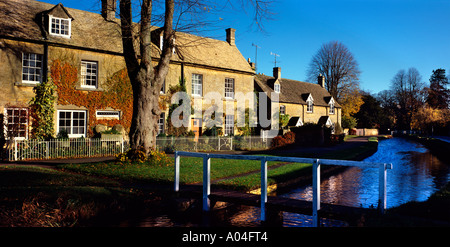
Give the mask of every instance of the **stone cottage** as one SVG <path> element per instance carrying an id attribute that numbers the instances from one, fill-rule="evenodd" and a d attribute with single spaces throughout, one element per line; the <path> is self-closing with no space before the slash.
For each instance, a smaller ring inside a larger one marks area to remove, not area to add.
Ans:
<path id="1" fill-rule="evenodd" d="M 71 137 L 91 137 L 96 124 L 111 126 L 119 124 L 128 129 L 131 122 L 132 95 L 125 68 L 120 31 L 120 20 L 115 17 L 115 0 L 102 0 L 102 13 L 94 13 L 65 7 L 61 4 L 54 5 L 33 0 L 0 0 L 0 114 L 4 127 L 2 133 L 4 139 L 14 138 L 32 138 L 29 102 L 34 95 L 33 88 L 50 77 L 57 87 L 57 100 L 54 117 L 55 135 L 63 131 Z M 211 106 L 212 102 L 206 102 L 204 96 L 213 91 L 219 95 L 214 102 L 238 111 L 236 101 L 236 92 L 254 92 L 254 71 L 235 45 L 235 29 L 226 29 L 226 41 L 211 39 L 184 33 L 177 33 L 175 42 L 176 46 L 165 83 L 161 90 L 161 99 L 165 95 L 169 87 L 185 81 L 186 90 L 191 98 L 201 102 L 200 113 Z M 157 63 L 162 43 L 160 29 L 155 27 L 152 34 L 153 48 L 152 60 Z M 234 113 L 224 116 L 223 128 L 226 134 L 235 134 L 234 124 L 236 118 Z M 200 135 L 204 126 L 201 116 L 191 115 L 190 129 Z M 158 133 L 164 133 L 167 127 L 167 110 L 161 115 Z"/>
<path id="2" fill-rule="evenodd" d="M 276 66 L 273 70 L 273 76 L 269 76 L 262 74 L 255 75 L 255 90 L 259 92 L 263 92 L 267 95 L 269 103 L 273 104 L 271 97 L 272 93 L 277 93 L 280 115 L 289 115 L 289 121 L 286 127 L 296 127 L 301 126 L 305 123 L 314 123 L 323 125 L 334 128 L 341 126 L 341 107 L 324 87 L 324 76 L 318 76 L 318 83 L 311 83 L 287 79 L 281 77 L 281 68 Z M 270 106 L 267 111 L 270 111 Z"/>

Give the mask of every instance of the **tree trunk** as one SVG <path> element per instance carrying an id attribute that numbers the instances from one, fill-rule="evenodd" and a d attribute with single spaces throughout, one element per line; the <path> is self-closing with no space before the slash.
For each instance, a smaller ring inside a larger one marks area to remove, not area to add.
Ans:
<path id="1" fill-rule="evenodd" d="M 155 90 L 156 87 L 153 87 L 149 81 L 144 73 L 138 73 L 132 84 L 133 86 L 133 114 L 130 132 L 129 134 L 131 147 L 132 149 L 136 149 L 142 146 L 147 153 L 151 148 L 156 146 L 156 138 L 158 127 L 157 123 L 160 117 L 161 111 L 159 107 L 159 90 Z"/>
<path id="2" fill-rule="evenodd" d="M 159 105 L 159 93 L 163 82 L 169 70 L 169 65 L 172 54 L 174 36 L 172 27 L 174 8 L 174 0 L 165 0 L 165 21 L 163 29 L 164 33 L 164 46 L 157 66 L 153 68 L 151 53 L 152 48 L 151 41 L 151 24 L 152 0 L 141 0 L 141 19 L 139 24 L 138 35 L 135 35 L 136 29 L 133 23 L 132 7 L 131 0 L 120 0 L 120 8 L 122 39 L 124 56 L 129 76 L 133 91 L 133 116 L 129 134 L 131 149 L 137 149 L 142 146 L 147 154 L 151 148 L 156 147 L 156 138 L 158 127 L 158 122 L 161 112 Z M 139 43 L 139 47 L 134 45 Z"/>

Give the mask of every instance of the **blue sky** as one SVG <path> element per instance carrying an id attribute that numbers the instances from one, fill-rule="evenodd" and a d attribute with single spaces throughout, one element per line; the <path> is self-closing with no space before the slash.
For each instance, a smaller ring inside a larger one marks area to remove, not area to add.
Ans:
<path id="1" fill-rule="evenodd" d="M 389 88 L 390 81 L 399 70 L 414 67 L 418 69 L 422 76 L 422 80 L 428 83 L 432 70 L 440 68 L 450 70 L 450 0 L 444 0 L 285 0 L 278 0 L 271 11 L 276 13 L 271 20 L 264 22 L 264 33 L 250 27 L 252 23 L 251 16 L 240 13 L 224 13 L 220 25 L 236 29 L 236 43 L 243 56 L 255 61 L 255 48 L 252 43 L 259 45 L 257 62 L 259 73 L 271 74 L 274 66 L 274 57 L 269 53 L 273 52 L 280 55 L 278 64 L 282 69 L 282 77 L 297 80 L 306 80 L 306 72 L 312 57 L 320 48 L 322 44 L 332 41 L 339 41 L 346 45 L 358 62 L 361 71 L 360 80 L 362 89 L 374 93 Z M 40 0 L 46 2 L 55 4 L 62 2 L 64 6 L 91 11 L 98 11 L 101 7 L 95 5 L 92 0 Z M 217 33 L 218 39 L 225 39 L 225 31 Z"/>

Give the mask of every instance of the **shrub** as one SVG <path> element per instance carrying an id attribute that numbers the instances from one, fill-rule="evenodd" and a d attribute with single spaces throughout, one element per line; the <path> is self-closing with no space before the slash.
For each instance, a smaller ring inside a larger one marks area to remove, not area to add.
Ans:
<path id="1" fill-rule="evenodd" d="M 286 141 L 289 144 L 293 144 L 295 141 L 295 133 L 290 131 L 286 133 L 283 136 L 283 137 Z"/>
<path id="2" fill-rule="evenodd" d="M 282 136 L 277 136 L 272 139 L 271 148 L 276 148 L 281 147 L 286 145 L 285 140 Z"/>
<path id="3" fill-rule="evenodd" d="M 171 160 L 164 151 L 151 150 L 150 155 L 148 158 L 148 162 L 149 160 L 150 164 L 160 166 L 169 166 L 173 164 L 173 162 L 171 162 Z"/>
<path id="4" fill-rule="evenodd" d="M 132 149 L 129 150 L 124 153 L 117 154 L 116 157 L 116 161 L 122 163 L 127 163 L 131 164 L 135 162 L 142 163 L 146 162 L 151 165 L 164 166 L 168 166 L 172 163 L 170 159 L 164 151 L 159 151 L 152 149 L 148 155 L 147 156 L 143 147 L 139 147 L 139 148 L 134 150 Z"/>
<path id="5" fill-rule="evenodd" d="M 287 145 L 292 144 L 295 142 L 295 133 L 291 132 L 287 132 L 282 136 L 278 136 L 274 137 L 271 144 L 271 148 L 277 148 L 282 147 Z"/>

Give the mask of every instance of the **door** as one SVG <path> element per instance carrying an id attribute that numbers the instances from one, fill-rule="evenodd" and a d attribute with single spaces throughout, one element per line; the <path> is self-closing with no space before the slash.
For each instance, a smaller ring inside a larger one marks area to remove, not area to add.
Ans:
<path id="1" fill-rule="evenodd" d="M 201 131 L 202 127 L 201 120 L 200 118 L 195 118 L 191 119 L 191 128 L 195 135 L 195 141 L 198 141 L 199 136 L 201 135 Z"/>

